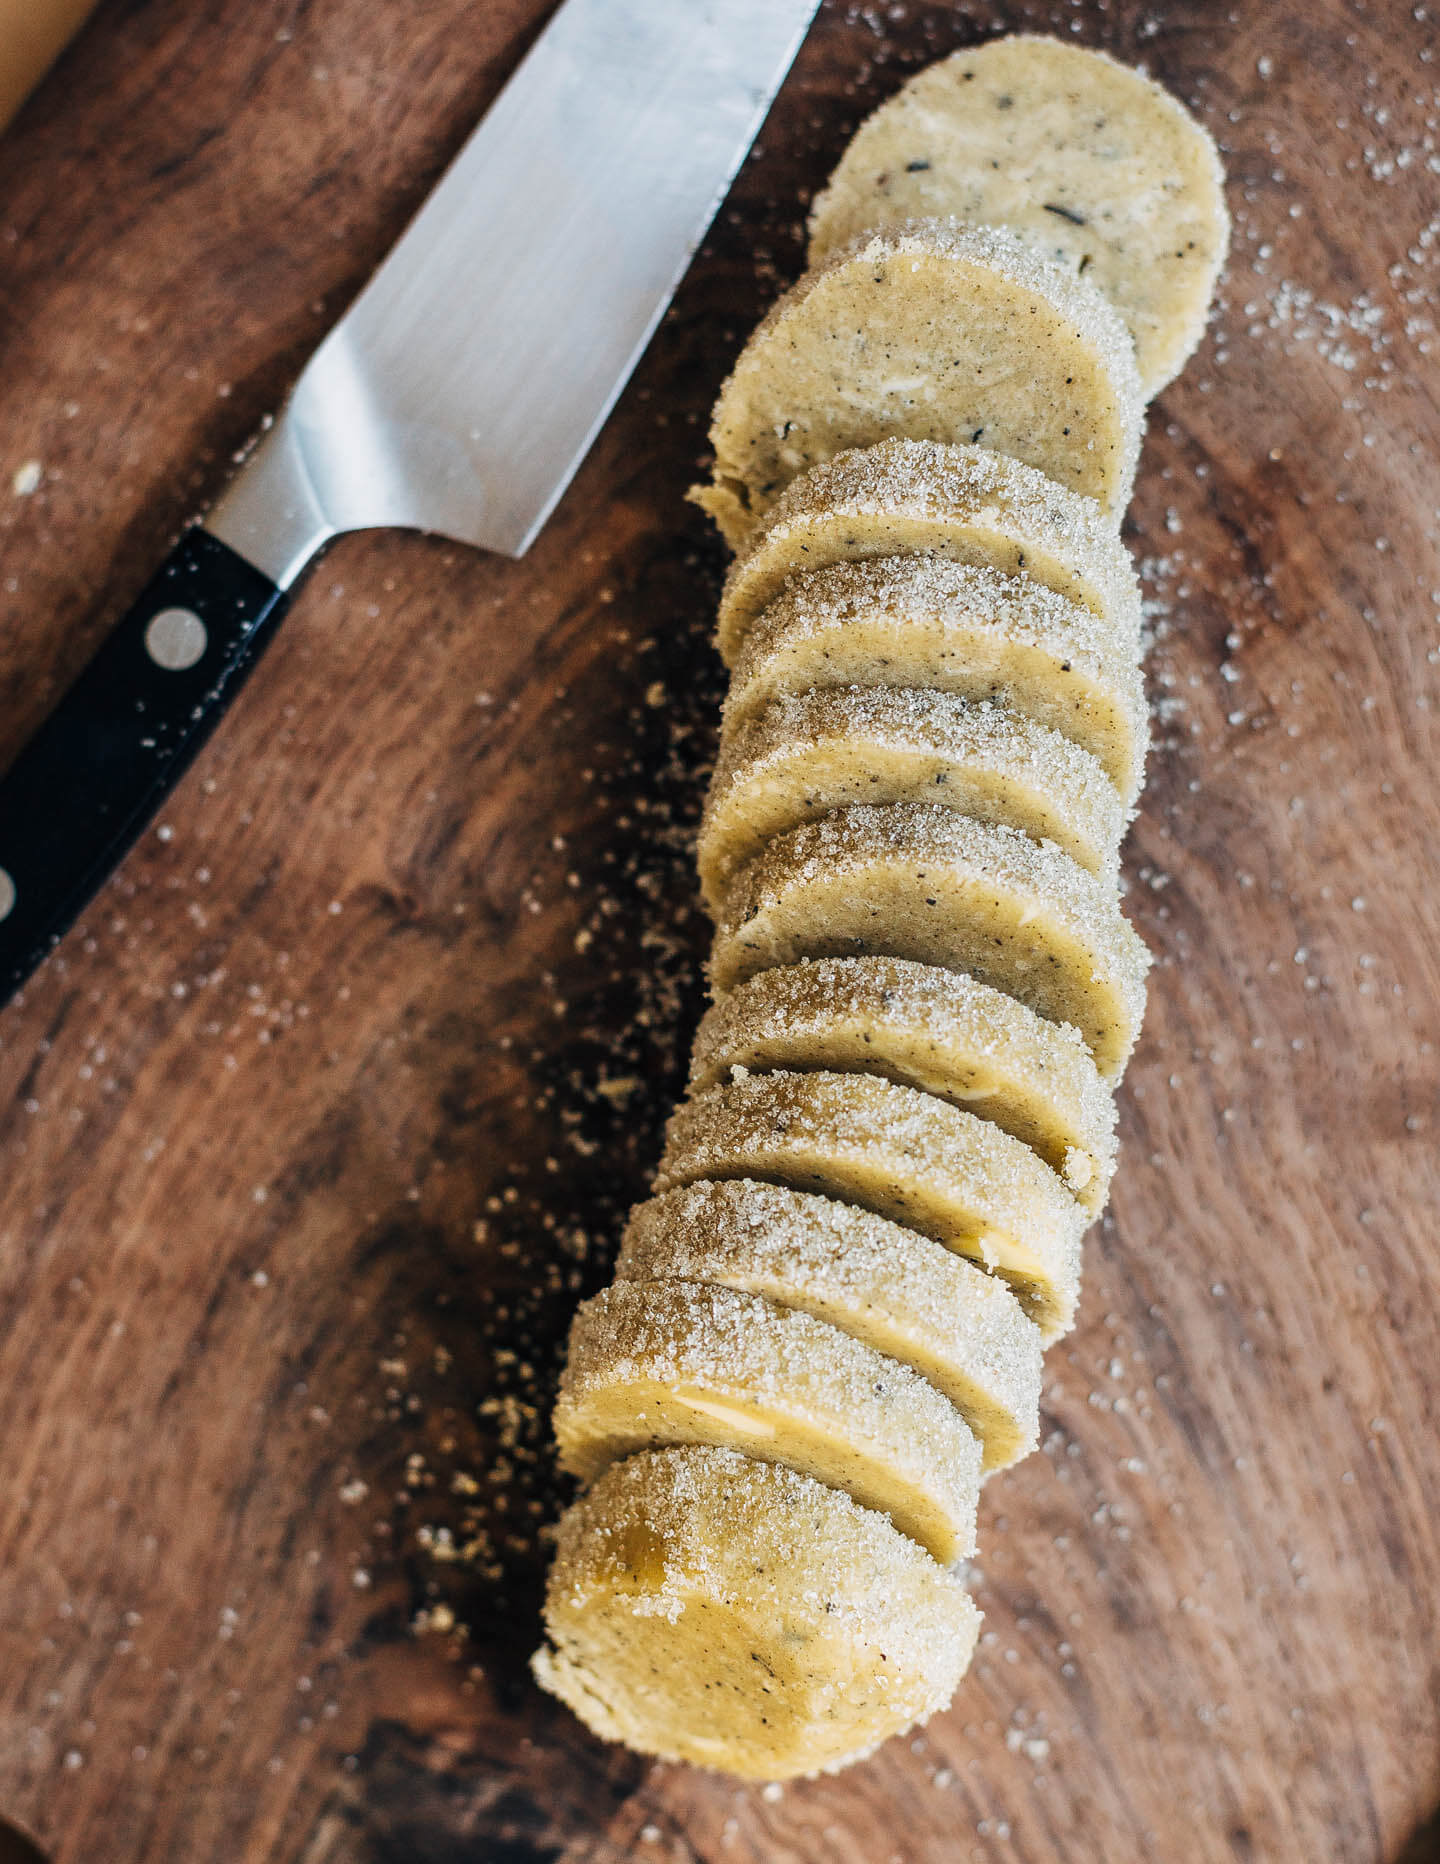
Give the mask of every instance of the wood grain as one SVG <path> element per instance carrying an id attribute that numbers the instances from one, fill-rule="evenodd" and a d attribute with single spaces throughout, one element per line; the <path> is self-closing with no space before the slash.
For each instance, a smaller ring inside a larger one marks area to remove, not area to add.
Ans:
<path id="1" fill-rule="evenodd" d="M 329 552 L 236 709 L 144 844 L 0 1027 L 0 1374 L 9 1446 L 0 1498 L 0 1807 L 59 1862 L 292 1864 L 607 1864 L 625 1858 L 768 1864 L 1397 1859 L 1440 1799 L 1437 1255 L 1437 807 L 1436 28 L 1420 9 L 1361 1 L 913 4 L 825 8 L 754 154 L 619 410 L 535 551 L 518 565 L 398 534 L 348 539 Z M 978 1586 L 986 1643 L 951 1713 L 841 1778 L 768 1795 L 601 1748 L 525 1677 L 555 1486 L 540 1448 L 557 1344 L 577 1295 L 603 1278 L 618 1211 L 643 1187 L 701 994 L 688 846 L 720 679 L 705 638 L 721 554 L 680 495 L 701 456 L 707 407 L 743 333 L 798 264 L 802 209 L 862 113 L 926 58 L 1013 26 L 1060 30 L 1145 63 L 1201 111 L 1226 144 L 1238 238 L 1212 339 L 1154 411 L 1130 533 L 1151 597 L 1160 742 L 1129 855 L 1130 909 L 1158 957 L 1147 1030 L 1124 1093 L 1124 1156 L 1111 1216 L 1092 1235 L 1081 1328 L 1051 1356 L 1043 1451 L 986 1490 Z M 542 0 L 379 8 L 354 0 L 109 0 L 0 145 L 0 757 L 21 743 L 377 259 L 540 25 Z M 11 496 L 12 474 L 35 459 L 40 489 Z"/>

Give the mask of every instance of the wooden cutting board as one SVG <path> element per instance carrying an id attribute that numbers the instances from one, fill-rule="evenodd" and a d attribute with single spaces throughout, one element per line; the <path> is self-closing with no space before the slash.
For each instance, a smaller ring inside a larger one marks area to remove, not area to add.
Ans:
<path id="1" fill-rule="evenodd" d="M 60 1864 L 530 1864 L 891 1864 L 1394 1860 L 1440 1800 L 1440 1330 L 1437 1326 L 1440 602 L 1436 288 L 1440 273 L 1440 31 L 1399 0 L 938 5 L 825 6 L 755 152 L 614 419 L 538 545 L 520 565 L 399 534 L 346 539 L 327 555 L 231 717 L 115 882 L 0 1024 L 0 1810 Z M 1082 1326 L 1050 1356 L 1042 1451 L 985 1491 L 977 1582 L 985 1642 L 952 1711 L 839 1779 L 763 1792 L 601 1748 L 527 1680 L 554 1485 L 543 1418 L 568 1312 L 604 1276 L 620 1210 L 643 1188 L 701 997 L 688 849 L 721 681 L 706 636 L 722 553 L 682 494 L 703 452 L 707 408 L 744 332 L 799 265 L 802 211 L 859 118 L 923 60 L 1013 27 L 1061 31 L 1147 65 L 1201 112 L 1226 146 L 1237 235 L 1221 313 L 1198 359 L 1155 407 L 1129 535 L 1150 597 L 1157 748 L 1128 860 L 1130 910 L 1157 957 L 1146 1035 L 1123 1092 L 1124 1156 L 1111 1216 L 1092 1234 Z M 199 509 L 515 64 L 547 10 L 541 0 L 378 7 L 365 0 L 110 0 L 0 147 L 0 758 L 34 727 L 183 521 Z"/>

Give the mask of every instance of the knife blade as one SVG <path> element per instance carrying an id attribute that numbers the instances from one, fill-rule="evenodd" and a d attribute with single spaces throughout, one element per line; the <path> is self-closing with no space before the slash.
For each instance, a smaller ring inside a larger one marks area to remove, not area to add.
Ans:
<path id="1" fill-rule="evenodd" d="M 348 531 L 390 526 L 422 529 L 516 557 L 524 553 L 565 489 L 634 368 L 754 137 L 808 27 L 819 0 L 565 0 L 369 284 L 311 358 L 289 400 L 202 525 L 189 529 L 0 783 L 0 992 L 8 998 L 47 955 L 123 856 L 198 751 L 282 620 L 295 582 L 329 540 Z"/>

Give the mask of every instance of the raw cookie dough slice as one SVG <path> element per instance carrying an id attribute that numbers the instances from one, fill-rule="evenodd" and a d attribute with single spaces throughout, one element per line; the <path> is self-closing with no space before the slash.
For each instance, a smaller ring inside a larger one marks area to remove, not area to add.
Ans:
<path id="1" fill-rule="evenodd" d="M 935 689 L 972 701 L 990 699 L 1062 735 L 1097 759 L 1129 807 L 1140 790 L 1149 730 L 1144 688 L 1131 628 L 1070 600 L 1028 578 L 931 555 L 907 555 L 844 563 L 798 574 L 754 622 L 736 660 L 724 718 L 728 736 L 784 695 L 852 686 Z"/>
<path id="2" fill-rule="evenodd" d="M 959 1581 L 882 1517 L 806 1476 L 723 1449 L 687 1447 L 638 1454 L 608 1470 L 561 1518 L 545 1606 L 547 1641 L 532 1661 L 536 1677 L 599 1736 L 647 1753 L 765 1781 L 839 1769 L 947 1705 L 972 1656 L 981 1617 Z"/>
<path id="3" fill-rule="evenodd" d="M 776 836 L 849 804 L 932 803 L 980 820 L 1005 823 L 1030 837 L 1054 842 L 1088 871 L 1115 885 L 1125 816 L 1117 791 L 1095 759 L 1064 737 L 986 700 L 973 703 L 939 691 L 881 688 L 821 691 L 779 699 L 751 722 L 724 732 L 698 836 L 697 859 L 703 895 L 713 911 L 721 906 L 735 873 Z"/>
<path id="4" fill-rule="evenodd" d="M 1048 38 L 1024 35 L 996 40 L 927 66 L 861 126 L 811 212 L 811 265 L 864 231 L 917 217 L 952 216 L 964 223 L 1007 226 L 1038 250 L 1090 280 L 1103 292 L 1133 334 L 1144 393 L 1152 396 L 1178 373 L 1203 332 L 1210 295 L 1225 258 L 1229 229 L 1220 162 L 1212 138 L 1176 99 L 1148 78 L 1099 52 Z"/>
<path id="5" fill-rule="evenodd" d="M 1073 491 L 1096 500 L 1117 524 L 1131 494 L 1143 423 L 1143 402 L 1129 333 L 1106 299 L 1086 280 L 1042 257 L 1005 230 L 931 221 L 864 237 L 841 249 L 785 293 L 757 328 L 720 391 L 709 434 L 715 453 L 714 484 L 693 494 L 736 547 L 793 477 L 840 451 L 895 437 L 948 442 L 964 440 L 1022 461 Z"/>
<path id="6" fill-rule="evenodd" d="M 642 1203 L 630 1215 L 615 1273 L 617 1281 L 688 1281 L 724 1285 L 811 1314 L 915 1371 L 944 1393 L 982 1443 L 984 1470 L 1003 1468 L 1029 1453 L 1037 1440 L 1042 1361 L 1041 1336 L 1004 1283 L 929 1238 L 863 1210 L 768 1182 L 697 1182 Z"/>
<path id="7" fill-rule="evenodd" d="M 934 1097 L 873 1076 L 820 1072 L 803 1074 L 778 1073 L 733 1080 L 682 1102 L 667 1126 L 666 1147 L 655 1182 L 659 1193 L 703 1179 L 749 1178 L 780 1183 L 860 1206 L 931 1237 L 1006 1279 L 1047 1341 L 1070 1327 L 1078 1291 L 1081 1233 L 1089 1218 L 1057 1177 L 1029 1148 L 998 1127 Z"/>
<path id="8" fill-rule="evenodd" d="M 626 1282 L 613 1285 L 580 1307 L 573 1323 L 553 1421 L 562 1466 L 585 1479 L 636 1450 L 677 1443 L 704 1443 L 735 1450 L 798 1470 L 881 1512 L 945 1565 L 973 1551 L 981 1446 L 951 1403 L 925 1379 L 822 1321 L 733 1289 L 685 1282 Z"/>
<path id="9" fill-rule="evenodd" d="M 835 563 L 923 552 L 1026 577 L 1108 619 L 1138 657 L 1141 613 L 1136 573 L 1114 526 L 1094 501 L 1069 491 L 1023 463 L 969 444 L 947 445 L 932 441 L 890 440 L 840 454 L 795 480 L 768 513 L 727 575 L 718 615 L 718 647 L 732 667 L 750 625 L 795 573 Z"/>
<path id="10" fill-rule="evenodd" d="M 1016 830 L 974 821 L 933 805 L 898 804 L 883 808 L 851 807 L 778 838 L 736 877 L 720 920 L 710 961 L 711 983 L 720 992 L 763 970 L 819 957 L 875 954 L 905 958 L 972 975 L 1018 998 L 1043 1017 L 1077 1027 L 1107 1080 L 1122 1072 L 1141 1024 L 1148 951 L 1120 912 L 1113 891 L 1051 845 L 1033 843 Z"/>
<path id="11" fill-rule="evenodd" d="M 1046 1020 L 1004 993 L 969 976 L 902 959 L 871 957 L 825 959 L 763 971 L 715 1001 L 698 1028 L 691 1058 L 691 1091 L 713 1087 L 735 1071 L 818 1070 L 874 1074 L 947 1100 L 993 1122 L 1037 1151 L 1092 1215 L 1102 1209 L 1116 1160 L 1115 1107 L 1077 1030 Z"/>

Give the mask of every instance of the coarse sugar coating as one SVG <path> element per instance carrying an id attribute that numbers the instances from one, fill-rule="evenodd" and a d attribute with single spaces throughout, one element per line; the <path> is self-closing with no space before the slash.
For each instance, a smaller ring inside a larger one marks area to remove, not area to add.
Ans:
<path id="1" fill-rule="evenodd" d="M 760 521 L 727 575 L 718 611 L 717 644 L 727 665 L 733 666 L 750 626 L 794 574 L 835 563 L 925 553 L 1028 578 L 1108 618 L 1139 654 L 1141 611 L 1137 575 L 1114 525 L 1095 501 L 1065 488 L 1024 463 L 973 445 L 909 439 L 889 439 L 838 454 L 795 479 Z"/>
<path id="2" fill-rule="evenodd" d="M 920 1374 L 947 1396 L 982 1443 L 985 1471 L 1007 1466 L 1027 1454 L 1037 1441 L 1042 1357 L 1041 1337 L 1005 1283 L 933 1240 L 862 1209 L 772 1183 L 743 1180 L 695 1182 L 641 1203 L 630 1215 L 615 1272 L 618 1281 L 679 1280 L 723 1285 L 807 1312 Z"/>
<path id="3" fill-rule="evenodd" d="M 883 1517 L 809 1477 L 720 1448 L 686 1447 L 639 1453 L 612 1467 L 561 1517 L 545 1605 L 546 1642 L 532 1660 L 536 1678 L 600 1736 L 648 1753 L 763 1781 L 840 1769 L 947 1705 L 971 1659 L 981 1617 L 960 1582 Z"/>
<path id="4" fill-rule="evenodd" d="M 1002 1129 L 935 1097 L 872 1075 L 780 1072 L 732 1079 L 686 1099 L 671 1118 L 655 1187 L 661 1193 L 699 1180 L 750 1179 L 774 1182 L 854 1204 L 931 1237 L 1004 1278 L 1047 1341 L 1071 1325 L 1080 1281 L 1080 1238 L 1089 1217 L 1060 1180 L 1029 1148 Z"/>
<path id="5" fill-rule="evenodd" d="M 712 911 L 722 905 L 734 874 L 777 835 L 850 804 L 932 803 L 980 820 L 1004 823 L 1035 839 L 1051 840 L 1090 872 L 1116 885 L 1125 814 L 1117 791 L 1095 759 L 1066 738 L 989 700 L 971 701 L 924 689 L 880 687 L 824 690 L 779 698 L 751 720 L 724 732 L 698 835 L 697 860 L 703 893 Z"/>
<path id="6" fill-rule="evenodd" d="M 873 954 L 910 959 L 971 975 L 1015 996 L 1039 1015 L 1077 1027 L 1107 1080 L 1122 1073 L 1142 1020 L 1148 952 L 1119 911 L 1114 892 L 1051 844 L 1035 843 L 1012 828 L 979 822 L 932 805 L 896 804 L 885 807 L 849 807 L 777 838 L 738 875 L 730 888 L 710 958 L 710 980 L 716 992 L 732 988 L 758 971 L 811 958 Z"/>
<path id="7" fill-rule="evenodd" d="M 841 248 L 784 294 L 750 338 L 715 404 L 710 433 L 715 453 L 714 486 L 694 493 L 736 548 L 792 478 L 836 453 L 889 438 L 968 442 L 1027 463 L 1069 489 L 1093 499 L 1118 523 L 1133 486 L 1144 408 L 1129 332 L 1102 294 L 1086 279 L 1040 255 L 1005 229 L 919 220 L 862 237 Z"/>
<path id="8" fill-rule="evenodd" d="M 949 1565 L 972 1549 L 979 1482 L 1036 1443 L 1044 1345 L 1074 1325 L 1083 1230 L 1104 1205 L 1115 1162 L 1114 1085 L 1140 1030 L 1148 952 L 1119 910 L 1118 845 L 1142 781 L 1147 738 L 1139 583 L 1119 534 L 1151 396 L 1198 342 L 1229 236 L 1217 150 L 1200 125 L 1145 76 L 1065 42 L 1022 35 L 956 54 L 914 77 L 856 136 L 811 215 L 811 271 L 782 297 L 745 346 L 713 411 L 714 481 L 691 492 L 737 553 L 719 602 L 718 645 L 733 678 L 697 848 L 703 893 L 718 923 L 708 969 L 714 1000 L 695 1037 L 688 1097 L 671 1118 L 652 1196 L 631 1211 L 612 1284 L 576 1314 L 553 1420 L 562 1464 L 589 1486 L 560 1522 L 535 1677 L 605 1739 L 758 1780 L 840 1769 L 945 1703 L 973 1654 L 979 1617 Z"/>
<path id="9" fill-rule="evenodd" d="M 617 1282 L 580 1307 L 573 1324 L 553 1422 L 563 1467 L 586 1480 L 634 1451 L 672 1443 L 708 1443 L 797 1469 L 890 1516 L 896 1526 L 946 1565 L 973 1552 L 981 1445 L 952 1404 L 924 1378 L 810 1314 L 726 1287 L 681 1281 Z"/>
<path id="10" fill-rule="evenodd" d="M 849 687 L 931 689 L 972 701 L 990 700 L 1059 734 L 1097 758 L 1129 808 L 1141 787 L 1148 736 L 1148 712 L 1131 624 L 1068 599 L 1028 577 L 924 553 L 838 562 L 797 573 L 755 620 L 735 661 L 725 712 L 725 732 L 733 733 L 782 696 Z"/>
<path id="11" fill-rule="evenodd" d="M 1004 992 L 967 975 L 903 959 L 867 956 L 819 959 L 765 970 L 717 998 L 700 1023 L 692 1050 L 690 1088 L 701 1092 L 740 1071 L 868 1072 L 936 1096 L 995 1123 L 1037 1152 L 1092 1215 L 1102 1210 L 1116 1161 L 1115 1101 L 1075 1028 L 1046 1020 Z"/>
<path id="12" fill-rule="evenodd" d="M 1133 335 L 1143 392 L 1150 397 L 1174 377 L 1198 343 L 1230 237 L 1223 174 L 1213 139 L 1177 99 L 1141 73 L 1096 50 L 1045 37 L 1019 34 L 960 51 L 921 70 L 861 126 L 813 207 L 810 219 L 810 264 L 869 230 L 918 217 L 947 216 L 969 225 L 1004 225 L 1040 253 L 1096 284 Z"/>

